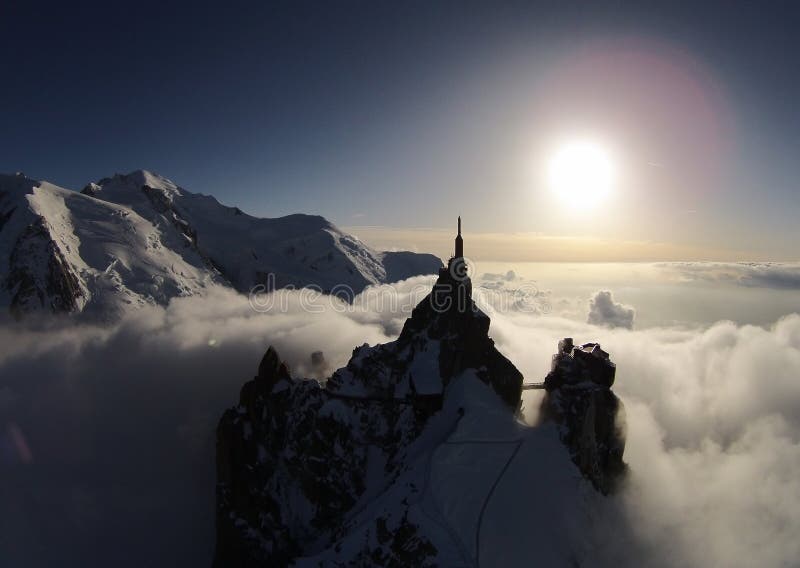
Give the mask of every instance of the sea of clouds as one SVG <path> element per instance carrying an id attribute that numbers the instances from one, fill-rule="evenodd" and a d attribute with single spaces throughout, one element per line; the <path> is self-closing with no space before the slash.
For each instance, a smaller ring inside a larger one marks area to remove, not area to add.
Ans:
<path id="1" fill-rule="evenodd" d="M 411 308 L 429 288 L 433 279 L 423 277 L 369 290 L 351 306 L 324 297 L 304 298 L 301 292 L 278 292 L 270 307 L 222 288 L 205 297 L 175 299 L 168 307 L 143 308 L 110 327 L 50 321 L 4 322 L 0 326 L 0 496 L 0 557 L 7 566 L 106 566 L 192 566 L 208 566 L 214 543 L 214 427 L 223 410 L 236 403 L 240 386 L 252 376 L 266 347 L 272 343 L 298 376 L 311 376 L 310 353 L 322 349 L 331 369 L 345 364 L 354 346 L 394 340 Z M 515 363 L 529 381 L 542 381 L 559 338 L 601 342 L 618 366 L 615 389 L 627 408 L 628 438 L 626 457 L 632 471 L 630 486 L 618 497 L 599 500 L 598 523 L 591 539 L 595 556 L 585 561 L 597 566 L 787 566 L 800 557 L 800 414 L 800 315 L 789 314 L 765 328 L 726 321 L 697 327 L 635 329 L 635 308 L 618 303 L 610 291 L 599 290 L 583 304 L 589 308 L 575 317 L 575 304 L 565 304 L 508 273 L 476 282 L 476 297 L 492 318 L 491 333 L 499 349 Z M 533 421 L 540 396 L 528 390 L 523 401 L 526 417 Z"/>

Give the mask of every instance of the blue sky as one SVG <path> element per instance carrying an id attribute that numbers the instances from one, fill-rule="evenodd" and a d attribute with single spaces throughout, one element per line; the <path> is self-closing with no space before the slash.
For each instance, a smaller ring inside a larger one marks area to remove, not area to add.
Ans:
<path id="1" fill-rule="evenodd" d="M 796 68 L 798 12 L 790 2 L 739 3 L 653 2 L 288 2 L 284 3 L 80 2 L 11 2 L 0 4 L 0 171 L 16 171 L 77 189 L 89 181 L 139 168 L 154 170 L 185 186 L 262 216 L 275 216 L 297 211 L 323 214 L 344 227 L 365 225 L 403 229 L 447 229 L 458 212 L 474 233 L 535 233 L 556 237 L 592 238 L 617 243 L 666 243 L 692 250 L 686 257 L 796 258 L 798 200 L 796 151 L 800 140 L 800 82 Z M 600 141 L 615 158 L 619 176 L 615 196 L 585 216 L 554 202 L 540 175 L 559 141 L 578 136 Z"/>

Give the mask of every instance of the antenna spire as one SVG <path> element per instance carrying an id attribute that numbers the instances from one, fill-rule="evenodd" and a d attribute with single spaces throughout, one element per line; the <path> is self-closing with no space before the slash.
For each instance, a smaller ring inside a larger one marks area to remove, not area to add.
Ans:
<path id="1" fill-rule="evenodd" d="M 461 218 L 459 215 L 458 220 L 458 233 L 455 239 L 455 253 L 454 258 L 463 258 L 463 240 L 461 234 Z"/>

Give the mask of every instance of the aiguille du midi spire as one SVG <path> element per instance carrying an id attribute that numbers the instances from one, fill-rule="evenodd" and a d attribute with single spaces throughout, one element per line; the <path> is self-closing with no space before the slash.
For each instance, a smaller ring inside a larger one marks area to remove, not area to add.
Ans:
<path id="1" fill-rule="evenodd" d="M 455 239 L 455 251 L 454 258 L 458 259 L 459 258 L 463 258 L 464 254 L 463 253 L 463 240 L 461 234 L 461 218 L 462 217 L 458 216 L 458 231 L 457 235 Z"/>
<path id="2" fill-rule="evenodd" d="M 440 269 L 439 278 L 434 291 L 439 293 L 447 291 L 447 294 L 459 300 L 454 304 L 461 312 L 472 306 L 471 296 L 472 290 L 471 282 L 469 278 L 467 262 L 464 256 L 464 244 L 461 232 L 461 218 L 459 215 L 458 220 L 458 230 L 455 240 L 455 247 L 454 254 L 449 260 L 446 268 Z"/>

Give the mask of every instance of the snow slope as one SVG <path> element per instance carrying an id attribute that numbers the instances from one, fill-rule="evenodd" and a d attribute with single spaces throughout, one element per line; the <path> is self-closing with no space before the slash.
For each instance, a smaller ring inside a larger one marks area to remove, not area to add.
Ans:
<path id="1" fill-rule="evenodd" d="M 86 191 L 100 199 L 129 207 L 145 218 L 158 222 L 168 222 L 218 268 L 234 287 L 245 292 L 255 285 L 267 284 L 266 275 L 274 274 L 276 287 L 317 285 L 327 292 L 343 285 L 356 293 L 367 285 L 399 280 L 387 278 L 387 269 L 383 263 L 383 255 L 374 251 L 355 237 L 345 234 L 323 217 L 299 214 L 271 219 L 253 217 L 236 208 L 224 206 L 213 197 L 189 192 L 163 177 L 144 171 L 137 171 L 127 175 L 119 175 L 102 180 Z M 405 269 L 402 261 L 395 261 L 394 253 L 386 253 L 391 255 L 392 273 L 407 277 L 436 271 L 441 263 L 429 255 L 406 253 L 419 264 L 410 270 Z"/>
<path id="2" fill-rule="evenodd" d="M 317 286 L 322 290 L 350 297 L 367 286 L 417 274 L 434 273 L 442 263 L 436 256 L 411 253 L 378 253 L 321 217 L 301 214 L 272 219 L 255 218 L 234 207 L 223 206 L 213 197 L 189 192 L 157 174 L 141 170 L 125 175 L 116 175 L 88 185 L 79 193 L 20 175 L 0 175 L 0 304 L 18 315 L 34 311 L 81 312 L 112 319 L 129 308 L 151 303 L 166 304 L 171 298 L 200 293 L 214 284 L 231 286 L 244 293 L 259 285 L 271 288 Z"/>
<path id="3" fill-rule="evenodd" d="M 436 550 L 432 565 L 455 567 L 491 566 L 528 567 L 534 557 L 540 566 L 574 566 L 585 553 L 584 547 L 574 539 L 574 525 L 588 518 L 592 501 L 596 497 L 569 459 L 553 424 L 530 428 L 517 422 L 494 391 L 469 370 L 449 384 L 442 411 L 430 420 L 408 454 L 417 456 L 391 487 L 350 519 L 344 528 L 345 538 L 317 554 L 299 559 L 295 565 L 302 567 L 337 565 L 357 556 L 364 547 L 380 550 L 381 540 L 375 529 L 374 518 L 386 519 L 388 530 L 399 530 L 404 520 L 429 538 Z"/>
<path id="4" fill-rule="evenodd" d="M 199 255 L 190 250 L 173 251 L 160 228 L 127 207 L 105 202 L 44 182 L 39 182 L 20 176 L 0 176 L 0 213 L 6 221 L 0 227 L 0 266 L 8 268 L 2 272 L 3 284 L 0 288 L 0 302 L 21 312 L 42 310 L 59 311 L 88 311 L 112 317 L 128 308 L 149 303 L 166 303 L 170 298 L 198 293 L 217 280 L 216 275 L 205 268 Z M 51 268 L 55 257 L 62 266 L 58 273 Z"/>

